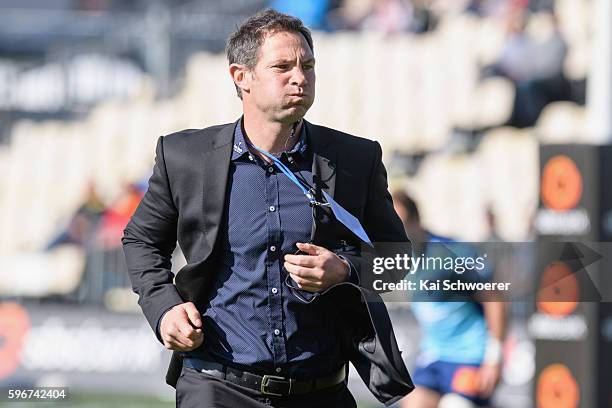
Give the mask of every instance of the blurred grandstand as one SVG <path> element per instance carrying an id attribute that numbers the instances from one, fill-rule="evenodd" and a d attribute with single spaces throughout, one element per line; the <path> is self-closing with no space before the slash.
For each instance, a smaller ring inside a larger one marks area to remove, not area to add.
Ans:
<path id="1" fill-rule="evenodd" d="M 517 241 L 533 239 L 533 219 L 538 203 L 538 151 L 540 144 L 587 141 L 586 83 L 592 53 L 591 0 L 426 0 L 314 1 L 300 8 L 288 1 L 140 0 L 4 0 L 0 5 L 0 174 L 0 297 L 29 305 L 76 306 L 123 313 L 138 311 L 125 271 L 119 238 L 122 230 L 138 202 L 151 169 L 156 137 L 178 130 L 234 121 L 241 112 L 222 52 L 225 39 L 239 20 L 270 4 L 280 10 L 296 13 L 316 29 L 317 100 L 307 117 L 311 121 L 380 141 L 393 187 L 408 188 L 422 203 L 422 221 L 438 233 L 474 241 L 492 236 L 486 210 L 495 214 L 495 233 L 504 240 Z M 525 395 L 500 406 L 530 406 L 530 395 Z M 175 268 L 182 265 L 178 252 Z"/>

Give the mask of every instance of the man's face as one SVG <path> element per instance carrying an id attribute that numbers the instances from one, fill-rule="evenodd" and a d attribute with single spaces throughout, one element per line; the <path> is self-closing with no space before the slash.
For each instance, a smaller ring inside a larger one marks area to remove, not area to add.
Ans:
<path id="1" fill-rule="evenodd" d="M 315 85 L 314 56 L 304 37 L 300 33 L 284 32 L 276 32 L 268 35 L 260 48 L 257 64 L 249 74 L 249 92 L 243 92 L 243 100 L 264 114 L 270 120 L 285 123 L 294 123 L 303 117 L 314 102 L 315 92 Z"/>

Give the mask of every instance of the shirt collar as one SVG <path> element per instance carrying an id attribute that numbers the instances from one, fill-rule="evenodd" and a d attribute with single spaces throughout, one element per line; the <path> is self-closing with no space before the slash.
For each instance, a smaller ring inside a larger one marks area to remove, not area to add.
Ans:
<path id="1" fill-rule="evenodd" d="M 234 135 L 234 144 L 233 146 L 231 160 L 235 160 L 246 155 L 250 154 L 247 142 L 246 142 L 242 128 L 243 119 L 241 118 L 236 125 Z M 300 138 L 291 150 L 287 152 L 288 155 L 294 157 L 297 155 L 305 155 L 308 147 L 307 140 L 307 128 L 303 122 L 300 134 Z"/>

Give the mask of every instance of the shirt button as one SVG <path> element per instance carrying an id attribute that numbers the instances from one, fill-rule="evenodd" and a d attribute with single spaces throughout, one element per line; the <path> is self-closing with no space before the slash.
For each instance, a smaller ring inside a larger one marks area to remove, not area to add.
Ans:
<path id="1" fill-rule="evenodd" d="M 276 336 L 280 335 L 280 331 L 279 329 L 275 329 L 274 332 L 274 333 Z"/>
<path id="2" fill-rule="evenodd" d="M 275 294 L 278 292 L 278 289 L 275 287 L 271 289 L 272 293 Z"/>
<path id="3" fill-rule="evenodd" d="M 253 161 L 254 160 L 253 156 L 249 154 L 248 159 L 249 157 L 249 160 Z"/>
<path id="4" fill-rule="evenodd" d="M 272 173 L 274 170 L 275 169 L 271 166 L 269 167 L 268 168 L 268 172 Z"/>
<path id="5" fill-rule="evenodd" d="M 277 367 L 275 370 L 275 372 L 279 373 L 283 370 L 279 367 Z"/>
<path id="6" fill-rule="evenodd" d="M 270 206 L 269 209 L 269 211 L 274 212 L 275 210 L 275 206 Z"/>
<path id="7" fill-rule="evenodd" d="M 276 250 L 276 246 L 271 246 L 270 249 L 270 251 L 275 252 Z"/>

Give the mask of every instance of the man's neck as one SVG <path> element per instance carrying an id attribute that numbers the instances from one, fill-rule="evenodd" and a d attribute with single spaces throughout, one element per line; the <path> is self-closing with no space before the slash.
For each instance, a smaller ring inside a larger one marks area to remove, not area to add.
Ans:
<path id="1" fill-rule="evenodd" d="M 299 139 L 300 132 L 302 127 L 302 121 L 300 121 L 293 132 L 294 123 L 289 123 L 271 122 L 260 120 L 250 117 L 246 113 L 243 117 L 243 128 L 245 133 L 245 137 L 255 146 L 270 153 L 275 154 L 291 150 Z M 265 156 L 261 157 L 269 161 Z"/>

